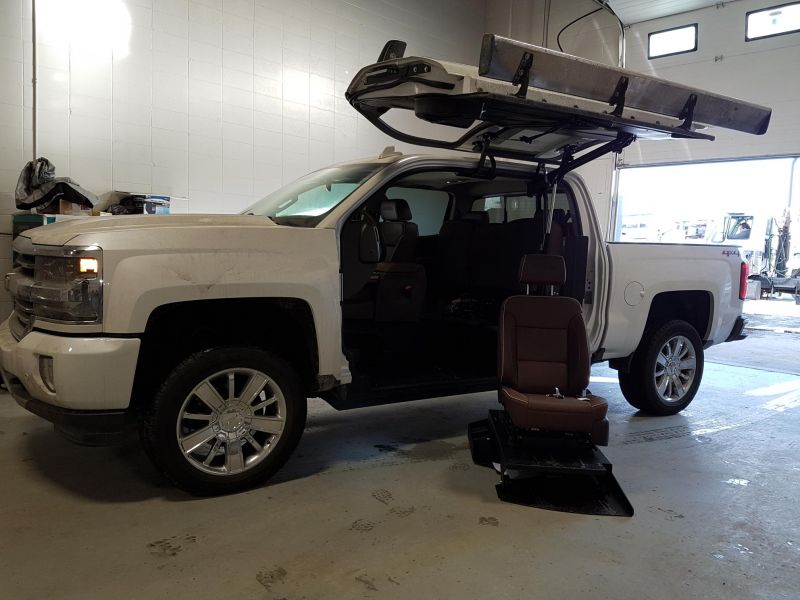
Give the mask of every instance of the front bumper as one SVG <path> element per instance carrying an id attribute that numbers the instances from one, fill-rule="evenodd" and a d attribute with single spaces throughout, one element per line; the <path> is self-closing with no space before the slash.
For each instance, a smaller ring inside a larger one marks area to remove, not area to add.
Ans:
<path id="1" fill-rule="evenodd" d="M 56 428 L 68 438 L 76 442 L 95 445 L 110 442 L 119 434 L 123 432 L 125 428 L 131 421 L 129 412 L 125 410 L 91 411 L 71 410 L 45 403 L 30 396 L 27 391 L 17 378 L 8 378 L 7 374 L 3 372 L 5 385 L 18 404 L 30 412 L 45 419 L 54 424 Z"/>
<path id="2" fill-rule="evenodd" d="M 134 338 L 87 337 L 69 337 L 32 331 L 17 342 L 10 332 L 7 321 L 0 326 L 0 366 L 3 378 L 11 394 L 20 405 L 54 423 L 75 428 L 83 419 L 90 430 L 101 431 L 110 423 L 116 428 L 116 422 L 129 406 L 141 340 Z M 40 356 L 53 357 L 53 392 L 45 385 L 40 370 Z"/>

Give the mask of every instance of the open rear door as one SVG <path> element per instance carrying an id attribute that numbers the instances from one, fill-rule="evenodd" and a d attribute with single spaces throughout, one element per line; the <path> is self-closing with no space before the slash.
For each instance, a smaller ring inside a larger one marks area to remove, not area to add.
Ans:
<path id="1" fill-rule="evenodd" d="M 398 140 L 429 147 L 445 148 L 556 166 L 555 177 L 610 151 L 619 151 L 637 138 L 654 139 L 686 138 L 714 140 L 702 130 L 706 124 L 759 135 L 767 132 L 771 109 L 651 77 L 489 34 L 483 40 L 479 68 L 416 57 L 402 58 L 403 43 L 390 42 L 378 62 L 360 70 L 345 93 L 349 102 L 376 127 Z M 418 119 L 456 129 L 453 137 L 426 137 L 406 132 L 384 120 L 387 112 L 393 109 L 411 111 Z M 602 146 L 577 158 L 576 154 L 595 146 Z"/>

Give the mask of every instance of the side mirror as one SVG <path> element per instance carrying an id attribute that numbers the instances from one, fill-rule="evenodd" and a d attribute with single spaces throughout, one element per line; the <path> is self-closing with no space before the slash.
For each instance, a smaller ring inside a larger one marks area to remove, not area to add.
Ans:
<path id="1" fill-rule="evenodd" d="M 368 223 L 364 223 L 360 231 L 359 244 L 359 260 L 364 263 L 379 263 L 382 257 L 380 238 L 378 228 L 374 224 Z"/>

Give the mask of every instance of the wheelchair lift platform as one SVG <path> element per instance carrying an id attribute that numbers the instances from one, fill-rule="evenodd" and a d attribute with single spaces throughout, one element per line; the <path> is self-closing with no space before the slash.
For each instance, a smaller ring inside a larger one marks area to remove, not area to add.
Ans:
<path id="1" fill-rule="evenodd" d="M 468 435 L 473 461 L 478 465 L 492 468 L 500 474 L 501 482 L 496 487 L 498 498 L 507 502 L 557 511 L 598 515 L 633 516 L 634 510 L 612 473 L 612 465 L 605 455 L 586 436 L 579 434 L 552 434 L 521 431 L 513 426 L 507 413 L 500 410 L 489 410 L 489 418 L 469 424 Z"/>

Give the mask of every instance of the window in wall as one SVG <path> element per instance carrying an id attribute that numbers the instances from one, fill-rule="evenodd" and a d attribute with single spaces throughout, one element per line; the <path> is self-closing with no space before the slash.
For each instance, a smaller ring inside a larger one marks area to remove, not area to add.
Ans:
<path id="1" fill-rule="evenodd" d="M 800 1 L 755 11 L 747 12 L 746 17 L 746 41 L 790 33 L 800 32 Z"/>
<path id="2" fill-rule="evenodd" d="M 697 49 L 698 26 L 696 23 L 689 25 L 650 33 L 648 37 L 648 59 L 696 51 Z"/>
<path id="3" fill-rule="evenodd" d="M 400 187 L 390 187 L 385 194 L 388 199 L 404 199 L 408 203 L 412 216 L 411 221 L 417 224 L 420 236 L 437 235 L 441 229 L 450 199 L 448 192 L 440 190 Z"/>

